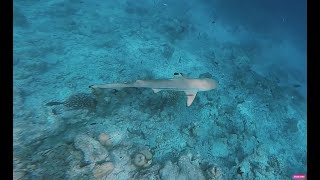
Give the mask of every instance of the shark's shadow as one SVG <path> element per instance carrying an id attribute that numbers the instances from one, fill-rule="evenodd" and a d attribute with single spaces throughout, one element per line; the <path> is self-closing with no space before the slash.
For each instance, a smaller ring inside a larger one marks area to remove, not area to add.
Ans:
<path id="1" fill-rule="evenodd" d="M 185 100 L 185 96 L 183 92 L 174 92 L 162 91 L 155 94 L 151 89 L 145 88 L 124 88 L 119 90 L 115 89 L 102 89 L 104 90 L 99 89 L 92 92 L 96 97 L 98 103 L 97 106 L 97 111 L 98 115 L 110 115 L 118 109 L 124 106 L 130 106 L 131 108 L 138 109 L 139 111 L 153 115 L 157 114 L 165 110 L 173 109 L 177 106 L 184 105 L 186 104 Z"/>

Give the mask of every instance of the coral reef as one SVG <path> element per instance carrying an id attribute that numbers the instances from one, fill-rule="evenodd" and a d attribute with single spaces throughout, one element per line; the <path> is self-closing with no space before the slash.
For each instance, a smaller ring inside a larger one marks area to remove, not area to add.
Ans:
<path id="1" fill-rule="evenodd" d="M 84 135 L 80 134 L 82 135 L 77 135 L 74 140 L 74 144 L 77 149 L 81 150 L 84 156 L 84 163 L 89 164 L 93 163 L 106 161 L 109 154 L 107 150 L 97 141 L 92 138 L 92 137 L 85 135 Z"/>
<path id="2" fill-rule="evenodd" d="M 192 177 L 194 179 L 201 180 L 205 180 L 205 176 L 202 171 L 197 161 L 191 161 L 192 155 L 188 154 L 188 155 L 181 155 L 177 163 L 178 164 L 176 164 L 171 161 L 167 161 L 163 168 L 160 171 L 160 177 L 163 179 L 171 180 L 182 179 L 188 179 Z"/>
<path id="3" fill-rule="evenodd" d="M 108 134 L 102 133 L 98 136 L 98 137 L 100 144 L 106 147 L 108 147 L 112 146 L 112 143 Z"/>
<path id="4" fill-rule="evenodd" d="M 223 178 L 223 173 L 221 169 L 222 168 L 216 167 L 218 166 L 211 165 L 211 166 L 207 168 L 206 173 L 207 176 L 209 180 L 222 180 Z"/>
<path id="5" fill-rule="evenodd" d="M 99 180 L 108 175 L 113 171 L 114 167 L 113 163 L 109 162 L 104 162 L 106 163 L 96 165 L 93 170 L 93 176 L 97 179 Z"/>
<path id="6" fill-rule="evenodd" d="M 146 168 L 150 166 L 152 162 L 152 158 L 153 156 L 151 152 L 149 150 L 145 149 L 140 151 L 136 153 L 135 153 L 132 160 L 133 164 L 139 168 Z"/>

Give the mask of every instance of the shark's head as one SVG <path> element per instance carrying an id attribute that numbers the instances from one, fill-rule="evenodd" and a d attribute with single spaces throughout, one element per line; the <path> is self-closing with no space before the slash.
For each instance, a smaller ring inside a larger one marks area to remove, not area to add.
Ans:
<path id="1" fill-rule="evenodd" d="M 217 88 L 218 84 L 214 79 L 207 78 L 203 78 L 202 80 L 201 78 L 199 90 L 202 91 L 207 91 Z"/>

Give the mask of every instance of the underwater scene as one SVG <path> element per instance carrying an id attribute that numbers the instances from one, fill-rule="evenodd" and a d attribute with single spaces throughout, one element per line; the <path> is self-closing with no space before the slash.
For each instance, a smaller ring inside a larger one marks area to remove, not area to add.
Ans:
<path id="1" fill-rule="evenodd" d="M 54 180 L 58 179 L 79 180 L 229 180 L 237 179 L 287 180 L 307 177 L 307 132 L 307 108 L 306 4 L 306 0 L 260 0 L 51 0 L 14 0 L 13 5 L 13 172 L 13 180 Z"/>

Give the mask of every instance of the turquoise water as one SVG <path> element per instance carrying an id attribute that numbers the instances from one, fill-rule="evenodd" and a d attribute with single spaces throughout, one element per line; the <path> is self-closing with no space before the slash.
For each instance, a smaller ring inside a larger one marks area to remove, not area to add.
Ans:
<path id="1" fill-rule="evenodd" d="M 279 1 L 230 0 L 202 1 L 160 0 L 77 1 L 71 0 L 58 1 L 14 0 L 14 76 L 14 98 L 13 161 L 14 179 L 193 179 L 291 179 L 293 174 L 306 174 L 306 1 Z M 165 90 L 155 93 L 150 88 L 92 89 L 88 87 L 95 84 L 133 82 L 139 80 L 171 79 L 176 72 L 183 73 L 186 78 L 212 78 L 218 82 L 218 87 L 210 91 L 198 92 L 191 106 L 186 106 L 187 98 L 184 92 Z"/>

